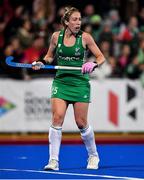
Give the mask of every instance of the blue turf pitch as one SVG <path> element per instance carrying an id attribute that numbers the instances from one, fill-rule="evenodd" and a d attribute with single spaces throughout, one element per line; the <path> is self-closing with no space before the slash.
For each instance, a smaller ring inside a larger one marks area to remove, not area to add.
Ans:
<path id="1" fill-rule="evenodd" d="M 117 145 L 98 145 L 98 150 L 100 157 L 100 168 L 97 170 L 86 170 L 87 158 L 87 154 L 84 145 L 62 145 L 60 152 L 60 170 L 58 171 L 47 172 L 43 171 L 43 167 L 47 164 L 48 156 L 48 145 L 0 145 L 0 179 L 24 179 L 22 178 L 29 179 L 33 178 L 36 179 L 69 179 L 127 179 L 131 180 L 133 176 L 133 178 L 144 178 L 144 145 Z"/>

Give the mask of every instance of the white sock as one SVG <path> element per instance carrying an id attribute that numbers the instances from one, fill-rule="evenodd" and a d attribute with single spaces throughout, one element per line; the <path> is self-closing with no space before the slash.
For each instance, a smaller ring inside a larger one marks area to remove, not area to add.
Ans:
<path id="1" fill-rule="evenodd" d="M 88 156 L 98 156 L 97 148 L 96 147 L 94 133 L 91 127 L 92 126 L 89 126 L 83 129 L 80 129 L 81 136 L 84 143 L 86 147 L 88 154 Z"/>
<path id="2" fill-rule="evenodd" d="M 49 130 L 49 160 L 54 159 L 58 161 L 59 159 L 59 152 L 61 143 L 62 133 L 62 127 L 57 127 L 51 126 Z"/>

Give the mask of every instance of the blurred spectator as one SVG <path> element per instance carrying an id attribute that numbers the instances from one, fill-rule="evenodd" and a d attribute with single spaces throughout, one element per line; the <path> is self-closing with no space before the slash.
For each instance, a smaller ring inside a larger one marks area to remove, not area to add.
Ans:
<path id="1" fill-rule="evenodd" d="M 83 7 L 82 29 L 93 36 L 94 40 L 98 43 L 100 48 L 107 59 L 106 63 L 90 76 L 98 78 L 115 77 L 141 78 L 144 70 L 144 7 L 140 6 L 138 12 L 138 5 L 139 1 L 134 0 L 134 1 L 129 0 L 125 2 L 118 0 L 111 0 L 110 2 L 103 0 L 97 4 L 83 2 Z M 59 31 L 62 27 L 60 20 L 63 15 L 65 7 L 63 3 L 56 3 L 56 0 L 37 0 L 29 1 L 29 5 L 24 1 L 20 2 L 16 1 L 12 4 L 13 1 L 7 0 L 0 0 L 0 51 L 2 59 L 0 64 L 4 69 L 4 71 L 0 70 L 1 75 L 3 72 L 11 77 L 18 73 L 21 77 L 21 72 L 19 73 L 17 69 L 13 69 L 5 65 L 4 58 L 10 55 L 14 56 L 16 61 L 26 63 L 30 63 L 43 56 L 43 51 L 49 46 L 50 38 L 54 31 Z M 31 74 L 35 73 L 39 74 L 39 72 L 33 72 L 29 70 L 24 70 L 23 77 L 30 80 Z M 87 51 L 86 56 L 90 62 L 93 58 L 91 53 Z M 125 12 L 128 8 L 132 12 Z M 124 13 L 120 10 L 124 9 Z M 40 74 L 46 71 L 43 70 Z M 101 9 L 100 5 L 103 5 Z M 54 63 L 56 63 L 55 59 Z"/>
<path id="2" fill-rule="evenodd" d="M 142 26 L 139 30 L 139 40 L 144 39 L 144 26 Z"/>
<path id="3" fill-rule="evenodd" d="M 17 36 L 12 38 L 11 37 L 10 44 L 13 48 L 13 54 L 16 59 L 20 61 L 23 57 L 24 53 L 23 55 L 23 49 L 20 42 L 19 38 Z"/>
<path id="4" fill-rule="evenodd" d="M 17 61 L 19 62 L 20 60 L 23 56 L 23 50 L 20 43 L 19 39 L 16 37 L 12 37 L 10 40 L 9 44 L 5 47 L 4 52 L 4 57 L 9 56 L 14 56 Z"/>
<path id="5" fill-rule="evenodd" d="M 126 72 L 126 76 L 131 79 L 136 79 L 140 77 L 141 72 L 139 68 L 139 64 L 137 55 L 136 55 L 132 58 L 132 62 L 127 66 Z"/>
<path id="6" fill-rule="evenodd" d="M 53 23 L 53 22 L 55 18 L 55 4 L 53 0 L 34 0 L 33 3 L 33 16 L 32 20 L 35 28 L 35 32 L 36 31 L 42 30 L 41 29 L 44 25 Z"/>
<path id="7" fill-rule="evenodd" d="M 34 39 L 34 40 L 31 47 L 28 48 L 24 50 L 24 57 L 22 61 L 24 62 L 22 63 L 31 63 L 35 60 L 39 59 L 39 57 L 41 57 L 44 52 L 44 38 L 40 36 L 36 36 Z"/>
<path id="8" fill-rule="evenodd" d="M 144 7 L 141 7 L 141 8 L 138 14 L 138 26 L 141 31 L 141 27 L 143 30 L 144 26 Z"/>
<path id="9" fill-rule="evenodd" d="M 11 5 L 9 0 L 1 0 L 0 9 L 0 18 L 4 18 L 3 19 L 6 24 L 11 21 L 11 20 L 13 17 L 14 11 Z"/>
<path id="10" fill-rule="evenodd" d="M 138 61 L 140 64 L 144 64 L 144 39 L 142 39 L 140 43 L 140 46 L 138 50 Z"/>
<path id="11" fill-rule="evenodd" d="M 111 31 L 116 34 L 117 33 L 118 34 L 122 24 L 121 25 L 121 21 L 118 10 L 114 9 L 113 9 L 111 10 L 110 11 L 108 17 L 109 22 L 110 20 L 111 27 Z"/>
<path id="12" fill-rule="evenodd" d="M 100 36 L 99 38 L 102 28 L 101 27 L 102 19 L 100 15 L 96 14 L 92 16 L 91 15 L 90 22 L 92 29 L 92 35 L 95 41 L 98 42 L 100 40 Z"/>
<path id="13" fill-rule="evenodd" d="M 46 1 L 44 0 L 34 0 L 33 3 L 33 15 L 32 20 L 34 27 L 35 32 L 38 32 L 45 23 L 46 25 L 46 7 L 47 9 L 46 5 Z"/>
<path id="14" fill-rule="evenodd" d="M 128 0 L 126 1 L 125 2 L 125 15 L 126 19 L 130 19 L 130 17 L 135 16 L 136 16 L 136 15 L 138 11 L 138 0 Z"/>
<path id="15" fill-rule="evenodd" d="M 24 58 L 22 59 L 22 63 L 27 63 L 31 64 L 32 62 L 37 60 L 41 57 L 47 52 L 45 52 L 44 43 L 44 38 L 40 36 L 36 36 L 34 39 L 34 40 L 31 47 L 28 48 L 24 50 Z M 24 69 L 23 74 L 24 80 L 28 80 L 32 78 L 30 77 L 29 73 L 33 72 L 32 70 L 28 70 Z"/>
<path id="16" fill-rule="evenodd" d="M 9 23 L 10 23 L 13 17 L 14 13 L 14 11 L 11 5 L 9 0 L 3 0 L 3 1 L 1 0 L 0 7 L 0 48 L 3 48 L 6 41 L 5 37 L 4 39 L 5 33 L 6 28 L 8 24 Z"/>
<path id="17" fill-rule="evenodd" d="M 65 6 L 64 8 L 63 6 L 59 8 L 57 13 L 56 16 L 55 22 L 54 22 L 52 27 L 54 27 L 52 28 L 56 30 L 54 31 L 58 31 L 63 28 L 62 24 L 61 23 L 61 19 L 64 14 L 65 10 Z"/>
<path id="18" fill-rule="evenodd" d="M 20 62 L 21 58 L 22 60 L 23 54 L 23 50 L 20 44 L 20 42 L 18 38 L 17 37 L 13 37 L 8 41 L 10 41 L 8 45 L 6 45 L 5 49 L 4 49 L 2 57 L 3 57 L 3 61 L 1 61 L 2 68 L 5 73 L 9 77 L 18 79 L 22 79 L 22 69 L 18 68 L 12 68 L 6 65 L 4 60 L 6 56 L 13 56 L 15 57 L 14 61 Z"/>
<path id="19" fill-rule="evenodd" d="M 130 46 L 132 50 L 132 52 L 134 55 L 137 51 L 137 49 L 139 45 L 139 33 L 138 24 L 137 17 L 131 17 L 128 23 L 128 26 L 124 26 L 126 27 L 121 31 L 120 36 L 120 40 L 124 43 L 129 43 Z"/>
<path id="20" fill-rule="evenodd" d="M 111 46 L 110 48 L 110 42 L 108 41 L 104 41 L 100 42 L 100 48 L 106 59 L 108 59 L 111 55 L 112 52 L 110 50 Z"/>
<path id="21" fill-rule="evenodd" d="M 91 15 L 92 17 L 95 13 L 95 9 L 93 4 L 87 4 L 84 9 L 83 13 L 82 24 L 88 24 L 90 21 Z"/>
<path id="22" fill-rule="evenodd" d="M 144 89 L 144 70 L 140 76 L 140 80 L 143 87 Z"/>
<path id="23" fill-rule="evenodd" d="M 130 61 L 130 58 L 131 50 L 128 44 L 124 44 L 121 49 L 121 53 L 119 58 L 118 59 L 118 63 L 119 67 L 122 72 L 123 76 L 125 72 L 125 70 Z"/>
<path id="24" fill-rule="evenodd" d="M 18 37 L 22 46 L 24 49 L 29 47 L 30 46 L 31 46 L 33 39 L 33 33 L 31 32 L 32 28 L 32 24 L 31 24 L 30 20 L 27 19 L 23 21 L 22 25 L 18 30 Z"/>
<path id="25" fill-rule="evenodd" d="M 112 31 L 111 26 L 111 22 L 107 20 L 108 21 L 106 21 L 103 23 L 102 30 L 99 36 L 99 38 L 100 40 L 98 41 L 105 41 L 109 42 L 110 49 L 113 50 L 111 49 L 113 45 L 113 35 L 111 29 Z"/>
<path id="26" fill-rule="evenodd" d="M 17 29 L 21 26 L 24 16 L 24 6 L 21 5 L 19 6 L 15 9 L 13 17 L 12 16 L 11 21 L 8 22 L 6 27 L 5 30 L 5 37 L 9 37 L 14 36 L 17 34 Z"/>
<path id="27" fill-rule="evenodd" d="M 52 24 L 54 22 L 56 14 L 55 11 L 56 13 L 56 7 L 55 0 L 45 0 L 47 4 L 46 5 L 47 9 L 48 7 L 47 12 L 47 17 L 46 15 L 47 19 L 47 23 L 49 24 Z"/>
<path id="28" fill-rule="evenodd" d="M 5 23 L 0 19 L 0 49 L 3 49 L 5 43 L 4 32 L 5 27 Z"/>
<path id="29" fill-rule="evenodd" d="M 107 77 L 114 78 L 118 78 L 122 77 L 122 73 L 119 67 L 118 68 L 118 63 L 115 57 L 114 56 L 110 56 L 108 60 L 109 63 L 111 68 L 111 72 L 109 76 Z"/>
<path id="30" fill-rule="evenodd" d="M 111 46 L 113 53 L 113 54 L 116 58 L 117 57 L 120 55 L 120 48 L 121 44 L 119 40 L 119 35 L 124 26 L 124 23 L 121 22 L 121 18 L 119 14 L 119 11 L 116 9 L 111 9 L 108 14 L 108 16 L 105 21 L 109 21 L 107 22 L 109 23 L 111 27 L 112 39 L 112 48 Z M 118 4 L 121 2 L 117 2 L 113 1 L 113 3 L 118 3 Z"/>
<path id="31" fill-rule="evenodd" d="M 140 47 L 138 53 L 138 58 L 139 68 L 141 72 L 140 79 L 142 83 L 143 87 L 144 85 L 144 39 L 142 39 L 140 43 Z"/>

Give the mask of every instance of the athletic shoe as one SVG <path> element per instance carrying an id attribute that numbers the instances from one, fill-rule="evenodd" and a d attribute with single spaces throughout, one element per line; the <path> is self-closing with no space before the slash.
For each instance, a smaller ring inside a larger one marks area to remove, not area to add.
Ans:
<path id="1" fill-rule="evenodd" d="M 88 161 L 87 169 L 98 169 L 98 167 L 99 161 L 100 161 L 98 156 L 89 156 Z"/>
<path id="2" fill-rule="evenodd" d="M 47 164 L 44 168 L 44 170 L 59 170 L 59 165 L 57 160 L 53 159 L 51 159 L 48 164 L 48 166 Z"/>

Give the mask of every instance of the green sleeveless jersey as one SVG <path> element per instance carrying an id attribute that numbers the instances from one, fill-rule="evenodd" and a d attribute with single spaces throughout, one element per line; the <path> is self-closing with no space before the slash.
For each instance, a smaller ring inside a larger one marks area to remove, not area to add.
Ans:
<path id="1" fill-rule="evenodd" d="M 84 63 L 85 53 L 85 49 L 82 44 L 82 31 L 81 31 L 77 34 L 75 43 L 74 45 L 69 47 L 69 46 L 64 45 L 64 41 L 63 43 L 64 38 L 65 30 L 61 30 L 60 34 L 59 35 L 58 41 L 56 49 L 56 54 L 57 62 L 59 66 L 67 66 L 82 67 L 83 63 Z M 54 80 L 54 81 L 63 83 L 64 84 L 77 85 L 75 86 L 85 85 L 89 84 L 89 75 L 87 74 L 83 74 L 82 75 L 81 70 L 57 70 L 56 76 Z"/>
<path id="2" fill-rule="evenodd" d="M 54 98 L 59 98 L 73 103 L 74 102 L 84 102 L 89 103 L 90 101 L 90 92 L 89 75 L 87 74 L 83 74 L 82 75 L 81 70 L 57 70 L 57 72 L 54 80 L 52 86 L 52 93 L 51 97 Z M 77 35 L 76 40 L 74 45 L 70 47 L 65 46 L 63 42 L 64 36 L 64 30 L 62 30 L 59 35 L 56 51 L 56 56 L 58 65 L 63 66 L 67 66 L 82 67 L 82 66 L 84 62 L 85 50 L 82 45 L 82 32 L 81 32 Z"/>

